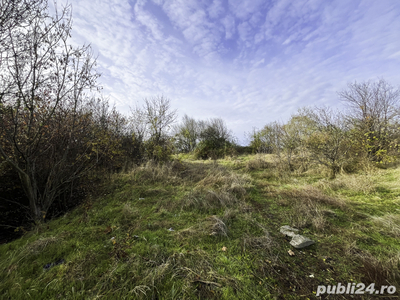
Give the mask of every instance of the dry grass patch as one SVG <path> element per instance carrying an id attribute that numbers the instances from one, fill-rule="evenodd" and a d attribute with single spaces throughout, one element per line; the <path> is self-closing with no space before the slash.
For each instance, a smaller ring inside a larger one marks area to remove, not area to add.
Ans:
<path id="1" fill-rule="evenodd" d="M 207 219 L 206 224 L 205 222 L 206 231 L 210 231 L 210 235 L 215 236 L 222 236 L 227 237 L 228 235 L 228 231 L 227 227 L 223 221 L 215 215 L 213 215 Z"/>
<path id="2" fill-rule="evenodd" d="M 248 236 L 243 239 L 243 245 L 244 251 L 247 249 L 257 249 L 270 250 L 273 244 L 273 242 L 270 236 L 268 235 L 265 235 L 256 237 L 252 236 Z"/>
<path id="3" fill-rule="evenodd" d="M 133 168 L 128 174 L 129 178 L 136 182 L 162 183 L 171 184 L 178 184 L 182 182 L 181 174 L 184 173 L 187 167 L 179 161 L 173 161 L 160 164 L 153 161 L 148 161 L 148 162 L 140 166 Z"/>
<path id="4" fill-rule="evenodd" d="M 400 274 L 399 270 L 400 264 L 400 255 L 398 254 L 392 257 L 391 259 L 383 261 L 379 259 L 367 252 L 360 252 L 356 254 L 357 258 L 361 261 L 362 266 L 359 273 L 364 274 L 363 282 L 366 284 L 374 283 L 378 286 L 387 285 L 395 285 L 398 289 L 400 286 Z"/>
<path id="5" fill-rule="evenodd" d="M 246 195 L 248 186 L 251 186 L 251 177 L 247 174 L 235 174 L 220 166 L 212 166 L 207 172 L 203 179 L 202 179 L 196 183 L 192 191 L 190 191 L 182 201 L 182 209 L 189 209 L 196 208 L 200 210 L 208 211 L 222 208 L 237 207 L 241 207 L 245 208 L 244 196 Z"/>
<path id="6" fill-rule="evenodd" d="M 228 228 L 226 224 L 231 220 L 236 217 L 239 212 L 238 210 L 226 209 L 222 216 L 213 215 L 202 220 L 195 225 L 184 229 L 177 232 L 177 235 L 181 238 L 201 236 L 205 236 L 228 237 Z"/>
<path id="7" fill-rule="evenodd" d="M 239 193 L 245 193 L 243 187 L 250 185 L 251 177 L 246 174 L 243 175 L 235 173 L 222 166 L 217 163 L 199 162 L 187 162 L 183 163 L 179 161 L 173 161 L 160 164 L 150 161 L 142 165 L 134 168 L 127 174 L 123 174 L 124 177 L 128 176 L 128 179 L 138 183 L 160 183 L 178 185 L 194 184 L 198 187 L 219 188 L 224 187 Z"/>
<path id="8" fill-rule="evenodd" d="M 260 236 L 255 236 L 247 234 L 243 238 L 243 252 L 247 249 L 257 249 L 257 250 L 261 249 L 270 251 L 274 245 L 275 244 L 268 230 L 265 226 L 254 219 L 250 213 L 247 213 L 242 215 L 243 219 L 254 226 L 254 227 L 258 227 L 264 233 Z"/>
<path id="9" fill-rule="evenodd" d="M 278 192 L 282 197 L 286 197 L 293 200 L 302 201 L 309 201 L 311 202 L 338 208 L 343 209 L 347 208 L 345 201 L 341 199 L 333 197 L 323 194 L 321 190 L 313 186 L 306 186 L 300 189 L 285 190 Z"/>
<path id="10" fill-rule="evenodd" d="M 241 199 L 236 197 L 236 195 L 230 192 L 225 191 L 221 191 L 207 190 L 203 188 L 197 188 L 192 191 L 185 196 L 182 200 L 182 209 L 186 210 L 197 209 L 201 211 L 208 212 L 212 213 L 214 211 L 223 208 L 239 208 L 244 211 L 248 210 L 248 205 Z"/>
<path id="11" fill-rule="evenodd" d="M 53 236 L 51 237 L 41 238 L 33 242 L 26 246 L 26 251 L 32 253 L 40 253 L 48 246 L 52 244 L 58 243 L 60 240 L 60 238 Z"/>
<path id="12" fill-rule="evenodd" d="M 246 171 L 260 170 L 261 169 L 270 168 L 273 166 L 272 163 L 267 161 L 262 157 L 258 155 L 256 157 L 246 162 L 246 168 L 245 166 Z"/>
<path id="13" fill-rule="evenodd" d="M 329 206 L 343 209 L 347 206 L 343 200 L 331 197 L 324 194 L 319 190 L 311 186 L 307 186 L 302 189 L 296 189 L 284 191 L 280 191 L 280 196 L 283 197 L 283 202 L 292 205 L 293 209 L 290 213 L 290 218 L 293 225 L 300 228 L 311 226 L 318 231 L 325 231 L 329 224 L 326 217 L 334 217 L 335 213 L 324 206 Z"/>
<path id="14" fill-rule="evenodd" d="M 370 176 L 366 175 L 358 175 L 352 174 L 354 175 L 343 175 L 339 176 L 332 180 L 324 179 L 317 182 L 314 186 L 323 190 L 330 190 L 337 191 L 342 189 L 346 190 L 350 190 L 356 193 L 361 193 L 365 195 L 369 194 L 375 191 L 376 184 L 376 179 Z"/>
<path id="15" fill-rule="evenodd" d="M 219 166 L 215 166 L 209 170 L 208 169 L 208 174 L 201 180 L 196 184 L 196 187 L 213 188 L 217 188 L 236 193 L 243 196 L 246 192 L 246 188 L 251 186 L 251 176 L 247 174 L 238 174 L 228 170 L 226 168 Z"/>
<path id="16" fill-rule="evenodd" d="M 220 289 L 223 286 L 237 286 L 236 280 L 228 276 L 219 274 L 215 268 L 214 258 L 210 254 L 203 250 L 199 249 L 195 249 L 190 252 L 176 252 L 162 259 L 155 259 L 151 265 L 143 272 L 145 276 L 142 281 L 144 287 L 156 288 L 159 285 L 164 283 L 169 278 L 182 278 L 183 280 L 179 293 L 180 299 L 193 298 L 194 293 L 198 299 L 220 299 L 222 295 Z M 144 292 L 148 294 L 149 290 L 145 288 Z"/>
<path id="17" fill-rule="evenodd" d="M 376 216 L 371 216 L 372 221 L 377 225 L 383 227 L 396 237 L 400 237 L 400 215 L 396 214 L 387 214 L 385 215 L 380 217 Z"/>
<path id="18" fill-rule="evenodd" d="M 294 205 L 293 210 L 290 214 L 291 223 L 296 227 L 301 228 L 307 227 L 311 225 L 318 231 L 324 231 L 328 225 L 327 221 L 325 217 L 324 210 L 322 206 L 313 202 L 308 200 L 301 202 L 296 202 Z"/>
<path id="19" fill-rule="evenodd" d="M 140 213 L 138 208 L 133 207 L 132 203 L 128 202 L 126 202 L 122 207 L 121 213 L 125 221 L 126 220 L 131 220 L 140 216 Z"/>

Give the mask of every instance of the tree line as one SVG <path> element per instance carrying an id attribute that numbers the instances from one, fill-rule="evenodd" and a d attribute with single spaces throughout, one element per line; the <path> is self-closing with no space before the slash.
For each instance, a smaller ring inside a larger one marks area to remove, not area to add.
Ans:
<path id="1" fill-rule="evenodd" d="M 96 69 L 96 60 L 89 45 L 73 47 L 69 41 L 72 29 L 71 6 L 57 7 L 55 14 L 50 14 L 47 0 L 13 0 L 0 2 L 0 180 L 5 183 L 0 186 L 2 213 L 13 203 L 23 209 L 36 224 L 45 219 L 51 207 L 57 205 L 67 207 L 71 197 L 93 172 L 111 171 L 120 169 L 130 163 L 140 163 L 147 160 L 166 161 L 175 150 L 184 151 L 194 149 L 199 139 L 203 149 L 199 155 L 205 159 L 209 150 L 222 145 L 226 148 L 231 137 L 224 122 L 219 119 L 201 122 L 193 121 L 196 136 L 184 147 L 186 132 L 181 136 L 177 126 L 176 139 L 171 136 L 171 127 L 176 120 L 177 112 L 171 108 L 170 100 L 163 96 L 145 99 L 143 107 L 133 107 L 129 116 L 120 114 L 101 93 L 101 88 L 97 81 L 100 75 Z M 24 199 L 17 197 L 18 191 L 23 191 Z M 222 155 L 221 151 L 212 155 Z"/>
<path id="2" fill-rule="evenodd" d="M 250 146 L 256 153 L 275 153 L 281 162 L 285 164 L 292 171 L 297 167 L 306 168 L 313 163 L 323 165 L 329 168 L 331 172 L 331 177 L 335 177 L 339 171 L 344 170 L 350 171 L 359 168 L 364 163 L 372 162 L 378 164 L 393 162 L 398 157 L 400 136 L 400 104 L 399 100 L 400 90 L 393 87 L 386 81 L 381 79 L 375 82 L 371 81 L 359 83 L 355 82 L 348 85 L 347 89 L 338 93 L 339 98 L 344 102 L 346 109 L 341 111 L 326 107 L 302 108 L 285 123 L 276 122 L 270 123 L 260 130 L 255 129 L 249 134 L 250 140 Z"/>
<path id="3" fill-rule="evenodd" d="M 292 171 L 300 165 L 304 170 L 313 161 L 330 168 L 334 177 L 342 168 L 349 168 L 363 158 L 377 163 L 393 161 L 399 153 L 399 92 L 384 81 L 351 84 L 340 96 L 349 106 L 347 114 L 327 108 L 302 109 L 285 124 L 277 122 L 267 124 L 263 129 L 249 133 L 250 147 L 239 147 L 235 137 L 221 118 L 198 120 L 186 115 L 177 124 L 177 111 L 172 109 L 170 100 L 162 95 L 145 99 L 143 105 L 132 107 L 129 115 L 124 115 L 117 111 L 102 94 L 98 79 L 100 75 L 96 69 L 96 59 L 89 45 L 74 47 L 69 43 L 72 27 L 71 6 L 67 5 L 50 15 L 47 0 L 12 0 L 0 2 L 0 180 L 0 203 L 4 212 L 10 203 L 17 205 L 23 209 L 34 223 L 41 223 L 55 206 L 67 208 L 72 197 L 95 174 L 115 171 L 150 160 L 161 162 L 171 159 L 171 155 L 177 153 L 192 153 L 198 159 L 214 159 L 239 153 L 245 148 L 257 153 L 274 153 Z M 15 197 L 17 193 L 24 194 L 23 198 Z"/>

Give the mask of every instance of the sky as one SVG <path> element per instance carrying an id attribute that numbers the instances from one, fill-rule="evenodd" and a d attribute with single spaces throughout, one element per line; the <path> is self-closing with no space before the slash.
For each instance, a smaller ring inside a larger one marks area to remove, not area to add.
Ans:
<path id="1" fill-rule="evenodd" d="M 98 70 L 102 75 L 99 81 L 104 93 L 121 113 L 129 114 L 129 107 L 143 104 L 144 99 L 162 95 L 170 100 L 173 108 L 178 110 L 178 120 L 185 114 L 198 119 L 222 117 L 242 145 L 246 143 L 245 133 L 274 121 L 286 122 L 299 108 L 306 106 L 329 106 L 335 108 L 344 107 L 336 92 L 346 89 L 349 83 L 383 78 L 397 88 L 400 84 L 400 1 L 395 0 L 185 0 L 71 0 L 73 23 L 72 43 L 81 45 L 90 43 L 97 57 Z"/>

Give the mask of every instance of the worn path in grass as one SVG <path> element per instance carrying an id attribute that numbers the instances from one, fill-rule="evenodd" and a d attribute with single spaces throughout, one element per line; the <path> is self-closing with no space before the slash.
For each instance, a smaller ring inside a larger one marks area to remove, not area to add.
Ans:
<path id="1" fill-rule="evenodd" d="M 60 218 L 39 226 L 20 239 L 0 247 L 0 290 L 5 299 L 261 299 L 314 299 L 318 285 L 334 285 L 338 283 L 375 283 L 378 289 L 381 285 L 394 285 L 399 289 L 399 192 L 398 185 L 400 174 L 398 169 L 377 171 L 372 175 L 342 175 L 334 180 L 328 180 L 316 173 L 300 174 L 287 174 L 275 166 L 268 156 L 241 156 L 216 162 L 176 161 L 159 166 L 149 163 L 124 174 L 115 175 L 110 182 L 99 188 L 101 195 L 87 199 L 84 205 Z M 316 244 L 300 251 L 291 247 L 287 238 L 278 232 L 281 225 L 289 225 L 300 229 L 301 233 L 315 240 Z M 63 263 L 44 270 L 45 264 L 65 259 Z M 330 295 L 329 299 L 347 299 L 342 295 Z M 362 295 L 357 299 L 374 299 L 378 296 Z M 292 250 L 295 255 L 290 257 L 287 250 Z"/>

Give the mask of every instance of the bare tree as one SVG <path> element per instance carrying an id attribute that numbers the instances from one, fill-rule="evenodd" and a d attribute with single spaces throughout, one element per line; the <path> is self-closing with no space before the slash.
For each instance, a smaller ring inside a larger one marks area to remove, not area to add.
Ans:
<path id="1" fill-rule="evenodd" d="M 199 127 L 198 123 L 195 119 L 190 117 L 185 114 L 182 119 L 181 123 L 173 126 L 173 132 L 177 149 L 182 152 L 190 152 L 194 150 L 197 144 L 199 136 Z"/>
<path id="2" fill-rule="evenodd" d="M 47 0 L 0 0 L 0 52 L 1 52 L 7 49 L 9 45 L 10 32 L 19 29 L 29 26 L 36 19 L 38 15 L 42 15 L 43 18 L 46 14 Z"/>
<path id="3" fill-rule="evenodd" d="M 176 120 L 177 114 L 176 110 L 171 109 L 171 101 L 163 96 L 157 96 L 159 97 L 146 98 L 144 106 L 143 111 L 146 122 L 149 126 L 150 138 L 157 143 L 161 140 L 162 137 L 166 135 L 171 126 Z"/>
<path id="4" fill-rule="evenodd" d="M 87 167 L 85 161 L 91 146 L 84 130 L 90 122 L 90 112 L 85 104 L 86 97 L 85 91 L 96 87 L 96 80 L 99 75 L 93 71 L 95 60 L 88 46 L 74 48 L 67 43 L 71 32 L 71 6 L 66 6 L 52 18 L 47 13 L 47 2 L 40 2 L 41 6 L 35 6 L 38 10 L 28 14 L 11 13 L 11 17 L 15 16 L 15 20 L 9 21 L 6 35 L 7 47 L 3 48 L 1 69 L 0 96 L 0 164 L 9 164 L 18 174 L 23 188 L 28 199 L 32 218 L 36 221 L 42 220 L 56 197 L 77 179 Z M 30 1 L 14 1 L 12 5 L 29 5 Z"/>
<path id="5" fill-rule="evenodd" d="M 147 156 L 148 159 L 152 159 L 157 161 L 162 160 L 167 160 L 172 151 L 172 144 L 169 133 L 171 127 L 176 119 L 176 110 L 171 110 L 171 101 L 163 96 L 154 97 L 145 99 L 145 104 L 141 107 L 137 106 L 131 110 L 130 124 L 136 155 L 137 161 L 142 160 L 142 157 Z"/>
<path id="6" fill-rule="evenodd" d="M 331 177 L 334 178 L 342 168 L 346 162 L 350 160 L 349 151 L 351 150 L 352 144 L 350 140 L 348 123 L 347 123 L 343 114 L 328 108 L 315 108 L 315 110 L 309 112 L 309 117 L 315 125 L 315 128 L 306 141 L 307 148 L 311 153 L 312 159 L 318 163 L 327 166 L 331 171 Z"/>
<path id="7" fill-rule="evenodd" d="M 146 117 L 143 110 L 139 107 L 134 107 L 136 108 L 131 108 L 131 115 L 129 121 L 131 127 L 131 131 L 133 136 L 133 139 L 141 143 L 143 143 L 147 137 L 148 133 L 149 134 L 148 130 L 148 126 L 147 122 Z"/>
<path id="8" fill-rule="evenodd" d="M 382 159 L 381 154 L 387 152 L 395 140 L 394 138 L 397 134 L 396 126 L 399 122 L 400 118 L 400 89 L 396 89 L 384 80 L 381 79 L 375 83 L 370 81 L 359 83 L 355 82 L 348 85 L 348 89 L 339 93 L 340 98 L 348 105 L 350 112 L 350 117 L 354 127 L 359 131 L 359 139 L 362 139 L 367 148 L 368 153 L 371 159 L 378 161 Z"/>
<path id="9" fill-rule="evenodd" d="M 92 99 L 88 104 L 90 103 L 90 108 L 91 124 L 90 128 L 91 152 L 95 152 L 95 161 L 97 165 L 97 168 L 105 169 L 111 171 L 122 168 L 122 165 L 127 164 L 125 159 L 127 155 L 125 152 L 130 150 L 130 129 L 128 126 L 128 121 L 126 117 L 117 111 L 115 105 L 111 107 L 110 106 L 107 98 L 102 97 L 97 99 Z"/>
<path id="10" fill-rule="evenodd" d="M 142 108 L 137 106 L 131 109 L 131 113 L 128 122 L 128 128 L 131 138 L 131 146 L 130 155 L 134 162 L 139 163 L 143 161 L 145 153 L 145 141 L 149 136 L 149 132 L 146 117 Z"/>
<path id="11" fill-rule="evenodd" d="M 279 153 L 284 156 L 290 171 L 294 171 L 293 158 L 301 144 L 300 129 L 296 123 L 296 119 L 292 118 L 288 123 L 281 125 L 277 127 L 281 146 L 282 149 Z"/>

